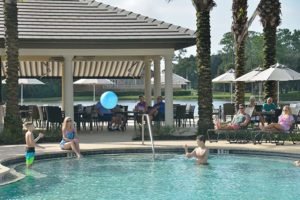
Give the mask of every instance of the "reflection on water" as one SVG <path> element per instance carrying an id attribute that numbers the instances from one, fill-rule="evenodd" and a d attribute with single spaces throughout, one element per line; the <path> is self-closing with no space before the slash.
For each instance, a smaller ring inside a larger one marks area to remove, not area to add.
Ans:
<path id="1" fill-rule="evenodd" d="M 24 105 L 30 105 L 53 106 L 61 106 L 61 101 L 52 101 L 48 103 L 35 101 L 28 101 L 24 102 Z M 183 104 L 181 105 L 188 104 L 195 105 L 195 115 L 198 115 L 198 104 L 196 100 L 174 100 L 174 104 Z M 118 103 L 118 104 L 123 105 L 128 105 L 128 110 L 133 110 L 134 107 L 137 102 L 138 101 L 132 100 L 120 100 Z M 230 101 L 223 100 L 219 100 L 215 99 L 214 101 L 213 99 L 213 104 L 214 108 L 219 108 L 219 106 L 229 102 Z M 84 106 L 92 105 L 96 103 L 97 102 L 89 101 L 76 101 L 75 100 L 74 105 L 81 104 Z M 152 104 L 153 106 L 153 102 L 152 100 Z"/>

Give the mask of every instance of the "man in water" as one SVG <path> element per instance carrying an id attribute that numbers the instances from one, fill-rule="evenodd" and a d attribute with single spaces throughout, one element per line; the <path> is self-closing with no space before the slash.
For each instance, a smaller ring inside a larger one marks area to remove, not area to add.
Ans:
<path id="1" fill-rule="evenodd" d="M 197 164 L 208 164 L 207 159 L 208 161 L 208 157 L 209 151 L 205 145 L 205 139 L 204 135 L 199 135 L 196 140 L 198 147 L 196 147 L 190 154 L 188 151 L 188 147 L 186 143 L 184 147 L 185 150 L 185 154 L 187 158 L 195 157 L 197 160 Z"/>

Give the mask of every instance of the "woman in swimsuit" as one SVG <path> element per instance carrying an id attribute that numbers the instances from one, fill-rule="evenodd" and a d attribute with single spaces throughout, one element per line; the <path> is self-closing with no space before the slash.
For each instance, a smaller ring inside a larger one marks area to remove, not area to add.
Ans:
<path id="1" fill-rule="evenodd" d="M 63 122 L 62 127 L 62 141 L 61 139 L 60 145 L 61 149 L 66 150 L 70 150 L 72 149 L 76 154 L 79 159 L 81 157 L 79 144 L 79 140 L 76 136 L 76 131 L 73 125 L 72 120 L 70 117 L 66 117 Z"/>
<path id="2" fill-rule="evenodd" d="M 291 111 L 290 107 L 286 105 L 286 106 L 283 107 L 282 113 L 279 117 L 278 123 L 272 123 L 264 127 L 261 126 L 260 128 L 265 131 L 265 130 L 274 131 L 282 131 L 286 132 L 289 131 L 292 126 L 294 122 L 294 118 L 291 112 Z"/>

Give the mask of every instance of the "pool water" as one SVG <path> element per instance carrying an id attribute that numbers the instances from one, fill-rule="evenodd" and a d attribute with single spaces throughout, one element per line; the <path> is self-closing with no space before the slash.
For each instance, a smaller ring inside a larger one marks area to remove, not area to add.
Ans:
<path id="1" fill-rule="evenodd" d="M 288 199 L 298 199 L 300 195 L 300 168 L 294 167 L 291 160 L 277 158 L 233 155 L 210 155 L 208 166 L 199 166 L 195 164 L 195 160 L 186 158 L 182 155 L 172 154 L 159 154 L 154 161 L 151 154 L 121 154 L 119 155 L 101 155 L 87 156 L 80 160 L 63 158 L 44 161 L 37 161 L 34 165 L 32 170 L 26 170 L 24 165 L 17 166 L 15 170 L 28 174 L 25 179 L 10 185 L 0 187 L 0 199 L 33 200 L 50 199 L 48 200 L 78 199 L 82 200 L 103 199 L 109 200 L 124 199 L 132 200 L 153 199 L 181 199 L 197 200 L 202 199 L 220 199 L 224 200 L 241 199 L 258 199 L 262 200 L 277 199 L 283 200 Z"/>

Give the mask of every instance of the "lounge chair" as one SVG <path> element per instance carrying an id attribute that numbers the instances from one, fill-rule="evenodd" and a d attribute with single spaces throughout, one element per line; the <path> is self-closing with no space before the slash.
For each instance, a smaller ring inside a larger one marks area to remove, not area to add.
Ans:
<path id="1" fill-rule="evenodd" d="M 290 139 L 294 145 L 295 144 L 294 137 L 296 136 L 297 132 L 297 126 L 296 122 L 297 116 L 295 115 L 293 115 L 295 120 L 293 124 L 290 129 L 291 130 L 286 131 L 282 131 L 264 130 L 253 130 L 251 136 L 252 134 L 252 139 L 254 144 L 261 144 L 262 142 L 263 141 L 273 143 L 277 145 L 284 145 L 285 141 L 288 139 Z"/>
<path id="2" fill-rule="evenodd" d="M 240 129 L 235 130 L 221 129 L 208 129 L 207 131 L 207 135 L 208 141 L 213 142 L 218 142 L 219 138 L 220 140 L 220 136 L 222 137 L 221 139 L 225 139 L 230 143 L 247 143 L 250 141 L 251 137 L 251 129 L 248 128 L 250 121 L 249 122 L 247 125 Z"/>

